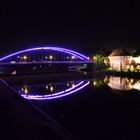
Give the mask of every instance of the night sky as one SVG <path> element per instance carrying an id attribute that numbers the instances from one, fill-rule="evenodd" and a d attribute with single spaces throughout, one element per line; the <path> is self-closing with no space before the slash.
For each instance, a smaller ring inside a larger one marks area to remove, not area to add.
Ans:
<path id="1" fill-rule="evenodd" d="M 122 47 L 135 48 L 139 48 L 140 44 L 140 21 L 139 6 L 137 2 L 131 1 L 102 1 L 100 0 L 97 2 L 90 3 L 86 2 L 72 3 L 71 1 L 61 2 L 40 2 L 31 1 L 27 3 L 22 2 L 16 3 L 12 2 L 7 5 L 3 6 L 0 17 L 0 56 L 5 55 L 15 51 L 20 50 L 27 48 L 39 46 L 56 46 L 74 49 L 83 53 L 88 54 L 94 52 L 98 49 Z"/>

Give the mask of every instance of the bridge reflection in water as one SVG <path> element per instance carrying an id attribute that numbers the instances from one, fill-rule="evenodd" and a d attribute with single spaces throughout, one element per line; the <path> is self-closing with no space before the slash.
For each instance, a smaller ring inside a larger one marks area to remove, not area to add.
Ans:
<path id="1" fill-rule="evenodd" d="M 89 85 L 90 82 L 89 79 L 91 77 L 90 73 L 89 75 L 84 73 L 62 73 L 60 74 L 46 74 L 40 75 L 14 76 L 3 77 L 3 80 L 16 90 L 20 95 L 27 99 L 46 100 L 50 99 L 54 99 L 62 97 L 75 93 Z"/>
<path id="2" fill-rule="evenodd" d="M 34 99 L 38 100 L 53 99 L 63 97 L 69 95 L 78 91 L 82 89 L 88 85 L 89 83 L 89 81 L 85 80 L 87 81 L 72 81 L 61 83 L 52 83 L 37 85 L 27 85 L 15 87 L 15 88 L 21 95 L 22 96 L 27 99 Z"/>
<path id="3" fill-rule="evenodd" d="M 34 76 L 30 76 L 28 80 L 28 76 L 23 78 L 23 76 L 18 76 L 11 78 L 13 79 L 8 78 L 4 78 L 5 81 L 10 85 L 23 97 L 27 99 L 42 100 L 47 100 L 59 98 L 75 93 L 85 88 L 86 86 L 91 85 L 94 87 L 92 88 L 105 88 L 104 86 L 106 85 L 110 87 L 113 91 L 117 91 L 126 92 L 133 89 L 136 90 L 140 91 L 140 79 L 136 79 L 124 77 L 106 76 L 105 76 L 98 78 L 91 78 L 91 75 L 87 76 L 83 76 L 83 74 L 70 74 L 66 73 L 68 74 L 59 74 L 54 76 L 52 73 L 52 76 L 45 75 L 41 76 L 42 75 Z M 19 82 L 14 82 L 17 81 Z"/>
<path id="4" fill-rule="evenodd" d="M 114 90 L 123 91 L 128 91 L 133 89 L 138 90 L 140 91 L 140 79 L 124 78 L 120 77 L 108 76 L 107 76 L 103 79 L 84 80 L 74 80 L 66 82 L 52 82 L 44 84 L 36 84 L 32 85 L 32 84 L 19 85 L 14 87 L 20 95 L 27 99 L 44 100 L 54 99 L 66 96 L 79 91 L 80 90 L 81 90 L 87 86 L 92 83 L 95 88 L 101 87 L 106 84 L 112 89 Z"/>

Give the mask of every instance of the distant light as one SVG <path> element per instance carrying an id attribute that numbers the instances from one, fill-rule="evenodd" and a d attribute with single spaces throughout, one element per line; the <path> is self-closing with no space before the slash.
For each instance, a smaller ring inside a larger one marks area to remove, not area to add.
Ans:
<path id="1" fill-rule="evenodd" d="M 34 70 L 38 67 L 34 66 L 33 69 Z"/>
<path id="2" fill-rule="evenodd" d="M 72 87 L 75 87 L 75 84 L 72 84 Z"/>
<path id="3" fill-rule="evenodd" d="M 16 63 L 16 61 L 12 61 L 9 63 Z"/>
<path id="4" fill-rule="evenodd" d="M 140 69 L 140 65 L 137 65 L 137 69 Z"/>
<path id="5" fill-rule="evenodd" d="M 127 65 L 127 69 L 130 69 L 130 65 Z"/>
<path id="6" fill-rule="evenodd" d="M 15 75 L 16 75 L 16 70 L 15 70 L 10 74 Z"/>
<path id="7" fill-rule="evenodd" d="M 29 92 L 28 88 L 29 87 L 25 86 L 21 88 L 21 91 L 25 93 L 26 94 L 30 93 Z"/>
<path id="8" fill-rule="evenodd" d="M 26 55 L 22 57 L 24 58 L 22 59 L 27 60 L 27 56 Z"/>
<path id="9" fill-rule="evenodd" d="M 51 93 L 52 91 L 53 93 L 54 88 L 52 85 L 50 88 Z"/>
<path id="10" fill-rule="evenodd" d="M 49 59 L 52 60 L 53 58 L 52 54 L 51 56 L 50 54 Z"/>
<path id="11" fill-rule="evenodd" d="M 26 95 L 27 93 L 28 95 L 28 89 L 26 87 L 24 91 Z"/>
<path id="12" fill-rule="evenodd" d="M 75 59 L 75 56 L 72 56 L 72 59 Z"/>
<path id="13" fill-rule="evenodd" d="M 134 66 L 132 64 L 130 69 L 133 71 L 134 71 Z"/>
<path id="14" fill-rule="evenodd" d="M 134 79 L 130 79 L 130 82 L 133 83 L 134 81 Z"/>
<path id="15" fill-rule="evenodd" d="M 95 56 L 93 56 L 93 60 L 96 60 L 97 57 Z"/>
<path id="16" fill-rule="evenodd" d="M 95 81 L 93 81 L 93 85 L 96 86 L 97 84 L 97 82 Z"/>

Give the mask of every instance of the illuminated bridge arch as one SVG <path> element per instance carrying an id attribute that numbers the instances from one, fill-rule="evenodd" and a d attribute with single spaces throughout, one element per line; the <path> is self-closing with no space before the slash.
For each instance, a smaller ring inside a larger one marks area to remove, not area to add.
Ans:
<path id="1" fill-rule="evenodd" d="M 89 61 L 89 58 L 86 56 L 82 54 L 72 50 L 58 47 L 36 47 L 38 48 L 33 48 L 27 49 L 13 53 L 4 57 L 0 58 L 0 62 L 7 62 L 7 63 L 11 61 L 20 62 L 18 61 L 17 61 L 21 54 L 22 57 L 24 55 L 22 54 L 27 54 L 31 56 L 33 56 L 34 51 L 36 53 L 36 57 L 38 57 L 38 60 L 36 61 L 40 61 L 39 57 L 42 57 L 44 60 L 45 53 L 48 51 L 52 51 L 56 53 L 60 53 L 63 54 L 68 55 L 67 57 L 68 59 L 68 56 L 73 56 L 73 58 L 77 58 L 77 60 L 82 61 Z M 31 59 L 27 61 L 31 61 L 32 60 L 33 62 L 33 59 Z M 25 58 L 26 60 L 26 57 Z"/>
<path id="2" fill-rule="evenodd" d="M 55 99 L 67 96 L 71 94 L 75 93 L 89 85 L 90 82 L 86 80 L 84 81 L 79 81 L 78 83 L 71 87 L 67 88 L 64 90 L 57 92 L 54 93 L 49 95 L 40 95 L 40 92 L 39 94 L 35 93 L 29 93 L 29 95 L 25 95 L 25 91 L 20 90 L 18 89 L 19 94 L 26 99 L 41 100 L 46 100 Z"/>

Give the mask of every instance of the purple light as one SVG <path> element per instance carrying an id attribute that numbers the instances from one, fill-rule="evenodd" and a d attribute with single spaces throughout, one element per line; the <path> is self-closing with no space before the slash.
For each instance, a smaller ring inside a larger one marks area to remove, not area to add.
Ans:
<path id="1" fill-rule="evenodd" d="M 39 95 L 31 95 L 25 96 L 27 95 L 20 95 L 27 99 L 41 100 L 45 100 L 54 99 L 66 96 L 76 92 L 77 91 L 78 91 L 83 88 L 87 86 L 89 83 L 89 81 L 85 81 L 87 82 L 83 81 L 79 83 L 73 87 L 70 88 L 60 92 L 52 94 L 53 95 L 44 95 L 44 97 L 43 97 Z"/>
<path id="2" fill-rule="evenodd" d="M 71 94 L 76 92 L 77 91 L 78 91 L 83 88 L 87 86 L 89 83 L 88 81 L 87 83 L 86 83 L 82 86 L 76 89 L 65 94 L 60 95 L 56 97 L 56 96 L 51 98 L 51 97 L 48 99 L 53 99 L 63 97 Z"/>
<path id="3" fill-rule="evenodd" d="M 63 48 L 55 47 L 39 47 L 37 48 L 33 48 L 20 51 L 19 51 L 15 53 L 13 53 L 4 57 L 0 58 L 0 61 L 4 60 L 11 57 L 15 55 L 18 55 L 22 53 L 31 51 L 44 49 L 45 50 L 53 50 L 66 53 L 69 54 L 70 54 L 77 57 L 82 60 L 88 60 L 89 62 L 89 57 L 87 57 L 84 55 L 75 51 Z"/>
<path id="4" fill-rule="evenodd" d="M 76 88 L 82 84 L 83 84 L 84 81 L 81 81 L 81 82 L 77 84 L 73 87 L 67 89 L 63 91 L 59 92 L 49 95 L 44 95 L 43 99 L 45 97 L 46 98 L 54 96 L 58 96 L 59 95 L 67 92 L 75 88 Z M 43 96 L 39 95 L 33 95 L 34 97 L 38 97 L 39 98 Z M 23 96 L 25 96 L 24 94 Z M 31 96 L 30 94 L 29 96 Z"/>
<path id="5" fill-rule="evenodd" d="M 67 92 L 74 89 L 75 88 L 76 88 L 82 84 L 83 84 L 83 81 L 82 81 L 73 87 L 67 89 L 63 91 L 59 92 L 49 95 L 44 95 L 43 99 L 45 97 L 46 98 L 54 96 L 58 96 L 59 95 Z M 38 95 L 33 95 L 33 97 L 38 97 L 39 98 L 43 96 Z M 31 96 L 30 94 L 28 97 Z M 23 96 L 27 97 L 24 95 L 23 95 Z"/>

